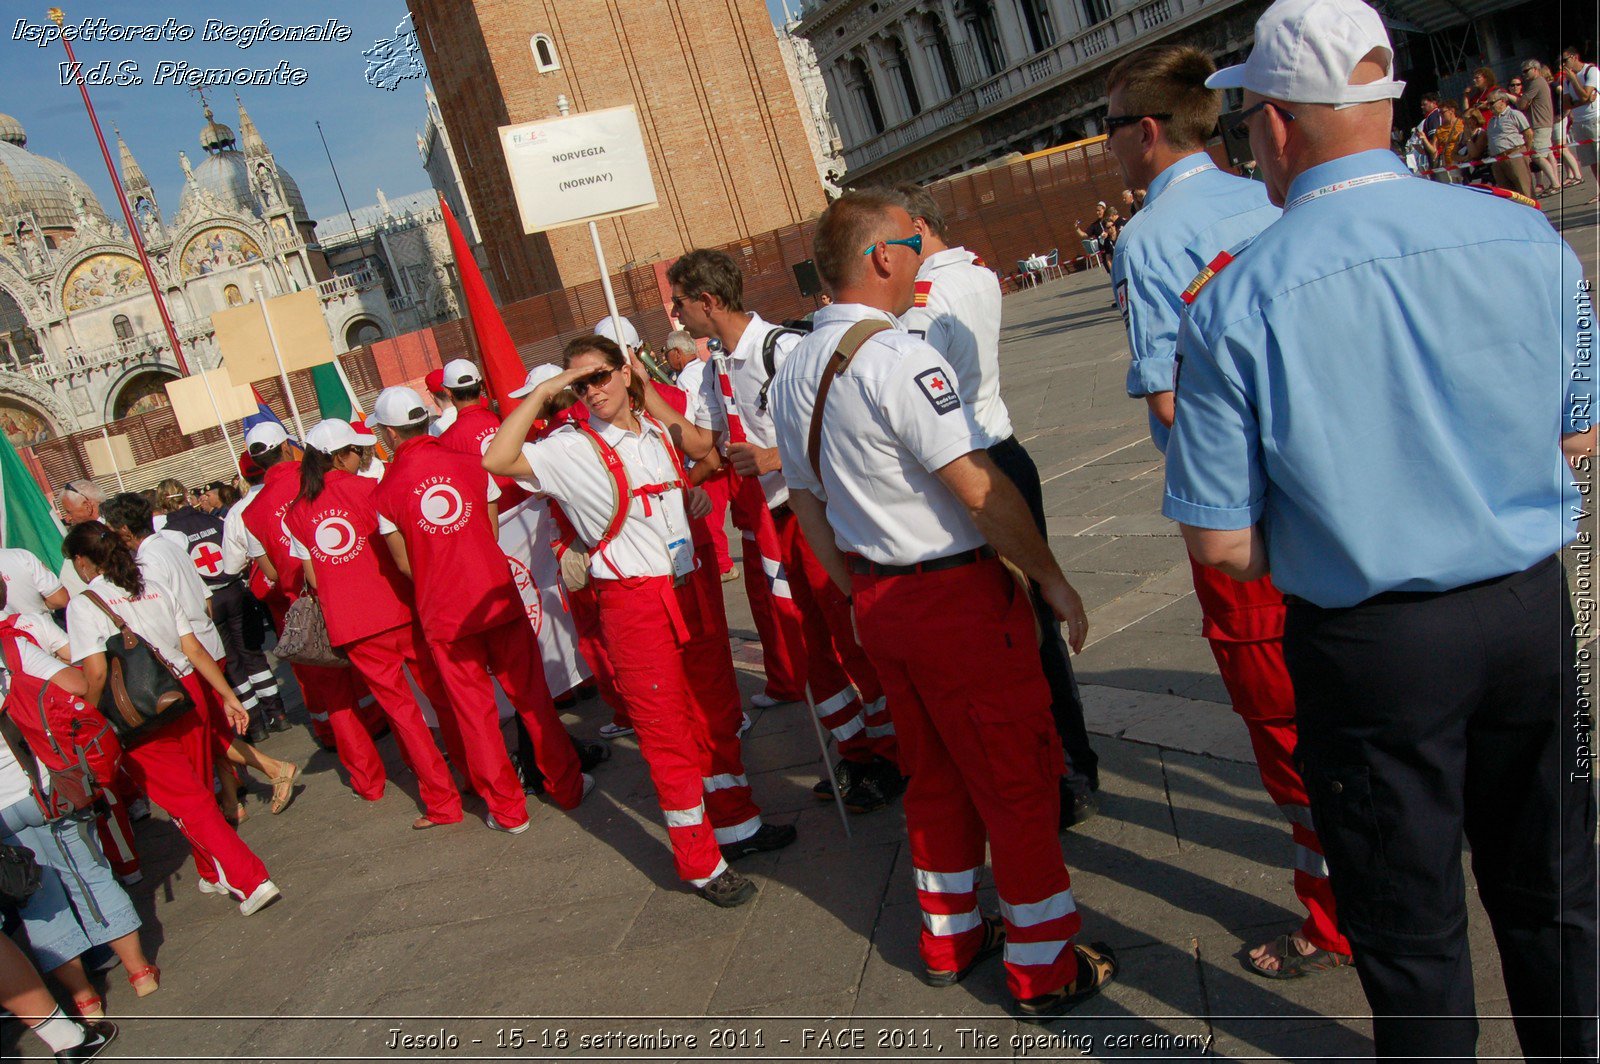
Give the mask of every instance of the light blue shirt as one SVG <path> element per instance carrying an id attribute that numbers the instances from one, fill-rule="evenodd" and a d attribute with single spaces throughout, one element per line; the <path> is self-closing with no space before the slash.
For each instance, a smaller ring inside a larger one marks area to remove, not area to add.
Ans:
<path id="1" fill-rule="evenodd" d="M 1576 255 L 1538 210 L 1469 190 L 1411 177 L 1392 154 L 1379 149 L 1316 166 L 1292 182 L 1284 214 L 1199 292 L 1179 330 L 1176 422 L 1168 453 L 1164 514 L 1189 526 L 1237 531 L 1261 521 L 1273 579 L 1282 590 L 1328 608 L 1351 605 L 1388 590 L 1439 591 L 1524 570 L 1573 539 L 1578 497 L 1561 451 L 1561 435 L 1590 427 L 1594 379 L 1592 295 Z"/>
<path id="2" fill-rule="evenodd" d="M 1270 204 L 1264 184 L 1229 175 L 1216 168 L 1207 153 L 1197 151 L 1173 164 L 1150 182 L 1144 206 L 1121 229 L 1113 262 L 1112 277 L 1115 295 L 1127 329 L 1132 358 L 1127 379 L 1128 396 L 1138 398 L 1173 390 L 1178 327 L 1184 308 L 1182 291 L 1219 252 L 1236 250 L 1279 217 L 1279 209 Z M 1159 450 L 1166 451 L 1169 430 L 1150 414 L 1151 439 Z"/>

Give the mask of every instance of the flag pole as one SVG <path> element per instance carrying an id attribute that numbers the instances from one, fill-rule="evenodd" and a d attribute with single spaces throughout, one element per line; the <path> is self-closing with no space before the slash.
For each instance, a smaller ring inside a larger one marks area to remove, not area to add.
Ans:
<path id="1" fill-rule="evenodd" d="M 182 346 L 145 248 L 141 231 L 135 219 L 113 162 L 87 88 L 86 80 L 66 34 L 58 34 L 68 56 L 69 68 L 78 86 L 107 171 L 127 225 L 130 238 L 144 271 L 149 288 L 173 351 L 174 358 L 181 373 L 187 377 L 191 372 L 182 351 Z M 224 438 L 231 451 L 234 445 L 209 380 L 202 371 L 202 381 Z M 64 13 L 60 7 L 51 7 L 47 15 L 59 30 L 64 24 Z"/>

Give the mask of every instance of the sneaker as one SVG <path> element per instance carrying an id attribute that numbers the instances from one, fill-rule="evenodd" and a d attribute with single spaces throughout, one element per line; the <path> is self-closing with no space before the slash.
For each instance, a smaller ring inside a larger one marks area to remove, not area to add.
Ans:
<path id="1" fill-rule="evenodd" d="M 742 715 L 742 722 L 735 735 L 740 738 L 752 727 L 753 721 L 747 712 Z"/>
<path id="2" fill-rule="evenodd" d="M 834 775 L 843 793 L 848 794 L 861 772 L 867 767 L 866 763 L 857 762 L 841 759 L 834 767 Z M 830 781 L 825 778 L 812 787 L 812 793 L 820 800 L 830 802 L 833 798 L 833 787 Z"/>
<path id="3" fill-rule="evenodd" d="M 733 869 L 729 868 L 697 890 L 698 894 L 719 907 L 730 908 L 739 906 L 753 899 L 758 892 L 754 883 Z"/>
<path id="4" fill-rule="evenodd" d="M 586 798 L 594 789 L 596 785 L 595 777 L 587 773 L 581 773 L 582 785 L 580 801 Z"/>
<path id="5" fill-rule="evenodd" d="M 750 703 L 753 707 L 765 709 L 792 702 L 800 701 L 800 699 L 787 699 L 774 696 L 763 691 L 751 696 Z"/>
<path id="6" fill-rule="evenodd" d="M 732 568 L 722 573 L 720 577 L 721 582 L 728 583 L 737 581 L 741 578 L 740 571 L 736 568 Z"/>
<path id="7" fill-rule="evenodd" d="M 611 740 L 635 734 L 635 729 L 631 726 L 608 723 L 601 726 L 598 730 L 598 734 L 602 739 Z"/>
<path id="8" fill-rule="evenodd" d="M 245 916 L 250 916 L 273 903 L 281 897 L 280 889 L 269 879 L 262 882 L 239 906 L 241 914 Z"/>
<path id="9" fill-rule="evenodd" d="M 198 882 L 198 888 L 201 894 L 211 895 L 228 896 L 231 892 L 219 882 L 212 882 L 201 879 Z"/>
<path id="10" fill-rule="evenodd" d="M 778 850 L 787 847 L 797 840 L 797 829 L 792 825 L 783 825 L 763 823 L 753 835 L 735 842 L 723 844 L 720 847 L 724 859 L 730 862 L 758 853 Z"/>
<path id="11" fill-rule="evenodd" d="M 531 823 L 531 818 L 514 827 L 503 827 L 490 813 L 485 816 L 485 824 L 491 829 L 513 835 L 519 835 L 527 831 Z"/>
<path id="12" fill-rule="evenodd" d="M 114 1041 L 118 1033 L 118 1027 L 109 1021 L 99 1020 L 82 1023 L 88 1037 L 80 1045 L 53 1053 L 57 1061 L 82 1062 L 93 1060 Z"/>

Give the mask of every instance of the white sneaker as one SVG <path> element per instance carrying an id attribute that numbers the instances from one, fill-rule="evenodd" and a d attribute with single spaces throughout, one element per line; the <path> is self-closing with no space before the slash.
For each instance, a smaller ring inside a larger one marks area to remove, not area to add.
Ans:
<path id="1" fill-rule="evenodd" d="M 782 703 L 768 695 L 764 691 L 751 696 L 750 702 L 753 707 L 765 709 L 774 707 Z"/>
<path id="2" fill-rule="evenodd" d="M 742 715 L 742 722 L 736 733 L 737 737 L 742 737 L 751 727 L 753 723 L 749 715 L 746 713 Z"/>
<path id="3" fill-rule="evenodd" d="M 516 827 L 510 828 L 504 827 L 489 813 L 485 818 L 486 825 L 491 829 L 513 835 L 520 835 L 529 829 L 531 822 L 531 818 Z M 592 777 L 584 777 L 592 782 Z"/>
<path id="4" fill-rule="evenodd" d="M 198 882 L 198 888 L 201 894 L 211 895 L 228 896 L 231 892 L 219 882 L 210 882 L 200 879 Z"/>
<path id="5" fill-rule="evenodd" d="M 274 902 L 282 895 L 270 879 L 262 882 L 249 897 L 239 904 L 239 910 L 245 916 L 250 916 Z"/>
<path id="6" fill-rule="evenodd" d="M 598 734 L 602 739 L 611 740 L 635 734 L 635 729 L 630 726 L 619 725 L 614 723 L 608 723 L 601 726 L 598 730 Z"/>
<path id="7" fill-rule="evenodd" d="M 594 789 L 596 785 L 595 777 L 587 773 L 582 773 L 582 788 L 580 801 L 588 796 Z"/>

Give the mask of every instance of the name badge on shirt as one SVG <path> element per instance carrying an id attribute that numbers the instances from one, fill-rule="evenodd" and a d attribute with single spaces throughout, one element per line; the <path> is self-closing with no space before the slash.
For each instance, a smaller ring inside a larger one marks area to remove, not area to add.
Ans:
<path id="1" fill-rule="evenodd" d="M 680 537 L 671 541 L 667 545 L 672 562 L 675 581 L 681 581 L 693 573 L 696 567 L 695 551 L 688 537 Z"/>

